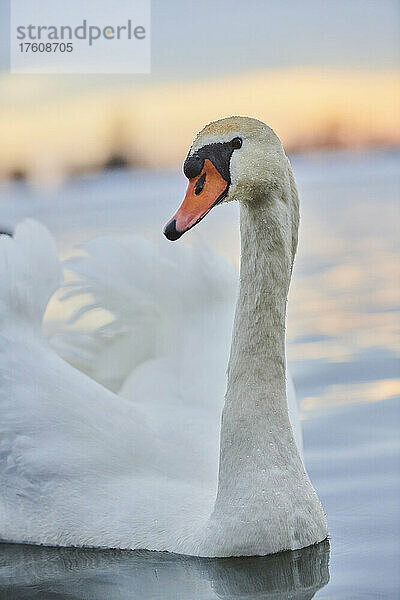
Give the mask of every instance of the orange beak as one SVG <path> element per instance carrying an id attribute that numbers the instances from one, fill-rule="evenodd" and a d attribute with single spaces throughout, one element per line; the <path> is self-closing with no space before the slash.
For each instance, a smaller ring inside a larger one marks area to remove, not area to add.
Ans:
<path id="1" fill-rule="evenodd" d="M 172 241 L 176 240 L 184 233 L 193 227 L 206 216 L 207 213 L 226 196 L 229 185 L 209 159 L 205 159 L 203 168 L 198 176 L 189 178 L 189 183 L 185 197 L 180 207 L 164 228 L 164 233 L 167 238 Z"/>

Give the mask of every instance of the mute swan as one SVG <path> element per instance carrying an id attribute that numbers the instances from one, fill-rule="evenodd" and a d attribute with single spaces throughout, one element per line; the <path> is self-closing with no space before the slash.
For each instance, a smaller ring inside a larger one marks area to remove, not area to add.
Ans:
<path id="1" fill-rule="evenodd" d="M 285 378 L 285 321 L 286 301 L 297 242 L 298 197 L 291 169 L 278 138 L 270 128 L 255 119 L 232 117 L 209 124 L 197 135 L 183 167 L 190 184 L 182 206 L 164 228 L 165 236 L 173 241 L 200 221 L 219 202 L 240 200 L 241 228 L 240 290 L 235 315 L 226 394 L 221 423 L 218 484 L 208 469 L 199 468 L 203 448 L 192 441 L 189 423 L 203 423 L 202 435 L 207 436 L 207 421 L 204 417 L 216 399 L 207 397 L 206 382 L 202 406 L 191 406 L 191 387 L 174 392 L 179 372 L 170 373 L 168 360 L 140 364 L 136 384 L 140 393 L 142 380 L 152 375 L 161 397 L 149 399 L 138 395 L 134 401 L 116 395 L 60 358 L 42 337 L 40 327 L 46 304 L 60 282 L 60 267 L 53 239 L 45 228 L 30 220 L 18 226 L 14 238 L 0 237 L 0 384 L 0 535 L 3 540 L 44 544 L 148 549 L 203 556 L 261 555 L 308 546 L 327 538 L 327 522 L 319 500 L 309 480 L 295 442 L 288 415 Z M 184 293 L 183 282 L 166 281 L 170 288 Z M 181 336 L 179 330 L 171 332 L 171 344 Z"/>

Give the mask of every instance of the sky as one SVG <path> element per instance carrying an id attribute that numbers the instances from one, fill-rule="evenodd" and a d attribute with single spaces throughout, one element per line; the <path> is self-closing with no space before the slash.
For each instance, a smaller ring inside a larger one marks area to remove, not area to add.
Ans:
<path id="1" fill-rule="evenodd" d="M 150 76 L 127 76 L 120 79 L 130 81 L 215 77 L 266 68 L 302 65 L 318 65 L 375 68 L 392 68 L 398 65 L 400 41 L 400 0 L 245 0 L 152 0 L 152 72 Z M 0 68 L 4 73 L 8 64 L 8 24 L 9 0 L 0 2 Z M 103 84 L 109 83 L 117 76 L 97 77 L 77 76 L 68 76 L 68 85 L 89 85 L 100 79 Z M 99 11 L 102 3 L 110 0 L 98 0 Z"/>
<path id="2" fill-rule="evenodd" d="M 7 73 L 8 55 L 8 0 L 0 0 L 0 125 L 3 147 L 0 151 L 0 175 L 26 163 L 29 169 L 38 169 L 33 163 L 39 158 L 42 165 L 50 164 L 50 159 L 63 164 L 78 156 L 93 162 L 103 159 L 109 145 L 110 132 L 117 121 L 121 121 L 131 139 L 130 146 L 137 145 L 146 162 L 159 165 L 178 160 L 191 137 L 207 121 L 231 114 L 245 114 L 264 120 L 275 128 L 286 144 L 301 145 L 322 136 L 331 129 L 338 130 L 345 143 L 355 146 L 373 142 L 397 144 L 400 139 L 399 109 L 400 0 L 152 0 L 152 69 L 150 75 L 11 75 Z M 95 0 L 101 12 L 101 5 L 117 0 Z M 81 5 L 90 0 L 68 0 Z"/>

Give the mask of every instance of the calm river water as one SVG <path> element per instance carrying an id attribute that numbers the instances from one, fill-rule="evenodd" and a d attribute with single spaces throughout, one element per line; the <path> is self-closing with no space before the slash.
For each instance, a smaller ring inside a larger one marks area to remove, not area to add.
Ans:
<path id="1" fill-rule="evenodd" d="M 364 155 L 337 154 L 297 157 L 293 162 L 301 196 L 302 216 L 300 244 L 289 302 L 288 335 L 288 357 L 297 392 L 301 399 L 306 467 L 328 514 L 331 541 L 299 551 L 266 557 L 214 560 L 175 556 L 163 553 L 66 549 L 0 544 L 0 597 L 9 600 L 28 598 L 77 600 L 152 599 L 182 600 L 223 599 L 247 600 L 310 599 L 394 599 L 400 597 L 399 410 L 400 382 L 398 366 L 399 342 L 399 274 L 396 265 L 398 251 L 400 154 L 384 152 Z M 155 237 L 182 197 L 186 185 L 182 174 L 171 172 L 117 172 L 80 179 L 50 190 L 32 189 L 18 183 L 0 188 L 0 224 L 11 226 L 28 215 L 44 222 L 56 236 L 61 255 L 67 256 L 74 245 L 98 233 L 111 232 L 123 236 L 133 232 Z M 237 208 L 233 204 L 217 208 L 198 229 L 217 250 L 237 265 L 239 253 Z"/>

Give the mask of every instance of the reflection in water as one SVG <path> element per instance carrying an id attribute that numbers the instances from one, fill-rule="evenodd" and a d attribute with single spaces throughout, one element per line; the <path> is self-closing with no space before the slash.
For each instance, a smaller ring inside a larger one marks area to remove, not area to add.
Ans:
<path id="1" fill-rule="evenodd" d="M 325 391 L 317 396 L 306 397 L 303 401 L 302 408 L 303 412 L 323 410 L 327 408 L 337 407 L 360 402 L 377 402 L 393 398 L 400 397 L 400 378 L 389 378 L 387 379 L 377 380 L 361 383 L 336 384 L 328 386 Z"/>
<path id="2" fill-rule="evenodd" d="M 283 600 L 288 598 L 305 600 L 313 598 L 317 590 L 326 585 L 329 579 L 329 542 L 325 541 L 301 550 L 262 557 L 251 557 L 216 559 L 208 559 L 145 551 L 125 551 L 66 548 L 50 548 L 35 546 L 0 544 L 0 592 L 9 600 L 20 600 L 33 597 L 72 600 L 87 600 L 139 598 L 143 600 L 156 598 L 172 600 L 176 598 L 192 599 Z"/>

